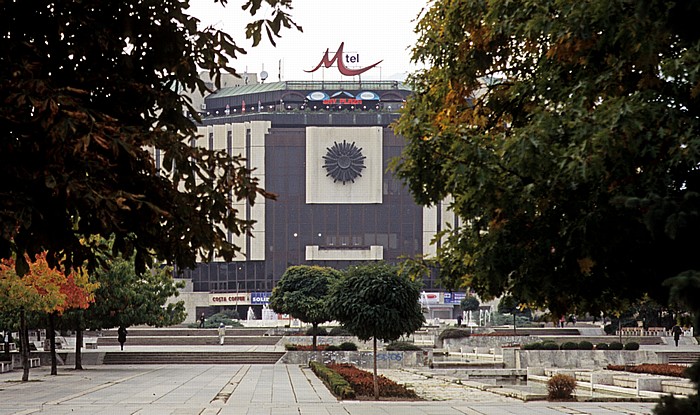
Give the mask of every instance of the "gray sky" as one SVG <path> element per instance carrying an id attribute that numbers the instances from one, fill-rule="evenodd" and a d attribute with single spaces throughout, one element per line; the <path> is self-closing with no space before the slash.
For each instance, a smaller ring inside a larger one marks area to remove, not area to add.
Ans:
<path id="1" fill-rule="evenodd" d="M 354 68 L 369 66 L 382 59 L 381 64 L 362 75 L 362 79 L 403 79 L 406 73 L 414 71 L 416 67 L 410 63 L 410 49 L 417 38 L 413 31 L 416 25 L 415 19 L 428 0 L 291 0 L 294 8 L 291 12 L 296 23 L 303 27 L 303 32 L 285 29 L 274 48 L 266 38 L 257 48 L 252 48 L 252 42 L 244 38 L 244 27 L 250 20 L 247 13 L 240 9 L 245 0 L 230 0 L 225 8 L 211 0 L 192 0 L 189 13 L 197 17 L 206 25 L 215 25 L 232 35 L 239 45 L 248 51 L 248 55 L 243 55 L 232 65 L 240 72 L 245 71 L 259 73 L 264 69 L 269 75 L 268 81 L 278 81 L 278 72 L 283 80 L 329 80 L 352 79 L 341 75 L 336 68 L 320 69 L 312 74 L 303 71 L 313 69 L 320 61 L 325 51 L 330 48 L 331 58 L 342 41 L 345 45 L 344 52 L 359 59 Z M 262 18 L 266 14 L 262 9 L 258 14 Z M 280 59 L 282 69 L 278 71 Z"/>

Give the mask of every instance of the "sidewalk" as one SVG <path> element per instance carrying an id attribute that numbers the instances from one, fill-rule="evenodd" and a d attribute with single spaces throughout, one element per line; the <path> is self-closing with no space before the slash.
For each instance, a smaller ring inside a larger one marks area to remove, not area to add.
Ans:
<path id="1" fill-rule="evenodd" d="M 337 401 L 309 369 L 294 365 L 275 364 L 271 365 L 152 365 L 130 366 L 86 366 L 86 370 L 80 372 L 60 366 L 58 376 L 50 376 L 48 367 L 30 370 L 30 382 L 21 383 L 21 370 L 0 374 L 0 415 L 11 414 L 94 415 L 146 414 L 269 415 L 387 415 L 399 413 L 403 415 L 541 415 L 589 414 L 604 415 L 651 414 L 655 403 L 612 402 L 594 403 L 560 403 L 538 402 L 525 403 L 521 401 L 438 381 L 442 386 L 432 385 L 432 399 L 449 399 L 438 401 L 399 402 L 376 401 Z M 389 377 L 393 377 L 389 370 L 385 372 Z"/>

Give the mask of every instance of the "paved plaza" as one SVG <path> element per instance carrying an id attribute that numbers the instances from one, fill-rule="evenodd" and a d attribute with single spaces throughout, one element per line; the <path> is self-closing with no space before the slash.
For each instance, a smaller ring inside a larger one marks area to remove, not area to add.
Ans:
<path id="1" fill-rule="evenodd" d="M 277 415 L 379 415 L 391 414 L 412 415 L 511 415 L 582 415 L 651 414 L 655 403 L 616 402 L 576 403 L 525 402 L 437 380 L 429 380 L 406 372 L 384 371 L 387 376 L 414 385 L 423 397 L 430 400 L 412 402 L 338 401 L 309 369 L 295 365 L 177 365 L 86 366 L 82 372 L 63 366 L 59 367 L 58 376 L 50 376 L 48 367 L 31 369 L 30 382 L 20 382 L 22 370 L 0 374 L 0 414 L 81 414 L 119 415 L 123 414 L 186 415 L 194 414 Z"/>

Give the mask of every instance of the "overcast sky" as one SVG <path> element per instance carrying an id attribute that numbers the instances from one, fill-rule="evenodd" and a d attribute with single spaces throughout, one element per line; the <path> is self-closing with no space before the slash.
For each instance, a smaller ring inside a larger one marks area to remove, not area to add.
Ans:
<path id="1" fill-rule="evenodd" d="M 240 9 L 245 0 L 230 0 L 225 8 L 211 0 L 192 0 L 189 13 L 199 18 L 203 24 L 218 26 L 233 36 L 239 46 L 243 46 L 249 52 L 232 65 L 238 70 L 259 73 L 264 69 L 269 74 L 268 81 L 277 81 L 279 76 L 284 80 L 330 80 L 351 79 L 340 75 L 336 68 L 320 69 L 312 74 L 304 72 L 317 66 L 326 50 L 330 49 L 331 58 L 343 41 L 345 54 L 356 55 L 360 62 L 354 68 L 369 66 L 379 61 L 383 62 L 362 75 L 362 79 L 403 79 L 406 73 L 414 71 L 416 67 L 410 63 L 410 49 L 416 41 L 415 26 L 416 18 L 426 4 L 427 0 L 293 0 L 292 18 L 303 28 L 303 32 L 285 29 L 273 48 L 265 37 L 259 46 L 252 48 L 252 42 L 244 38 L 244 27 L 250 19 L 249 14 Z"/>

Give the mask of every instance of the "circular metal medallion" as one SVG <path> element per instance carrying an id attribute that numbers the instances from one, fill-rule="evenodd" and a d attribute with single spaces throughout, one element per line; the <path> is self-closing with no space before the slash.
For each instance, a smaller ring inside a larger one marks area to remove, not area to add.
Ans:
<path id="1" fill-rule="evenodd" d="M 348 144 L 345 140 L 340 144 L 335 141 L 333 146 L 327 149 L 327 153 L 323 157 L 326 163 L 322 166 L 327 170 L 327 176 L 333 177 L 334 182 L 341 181 L 343 185 L 347 182 L 354 182 L 355 179 L 362 176 L 361 171 L 365 168 L 364 161 L 366 157 L 362 155 L 361 148 L 356 147 L 354 142 Z"/>

